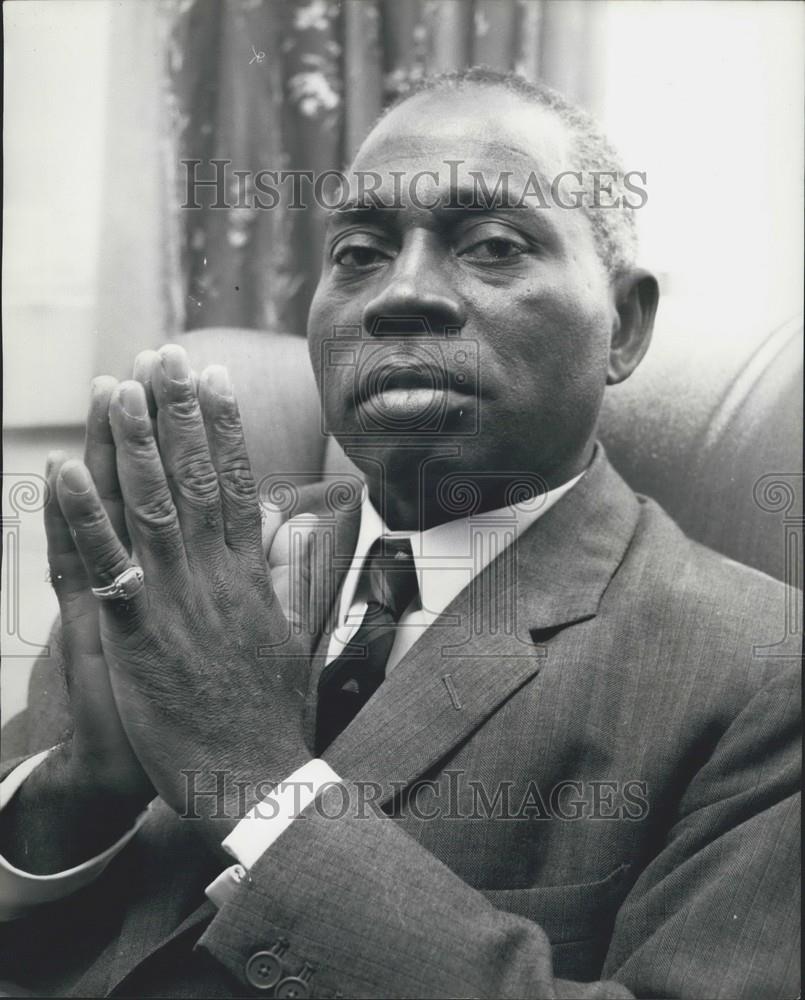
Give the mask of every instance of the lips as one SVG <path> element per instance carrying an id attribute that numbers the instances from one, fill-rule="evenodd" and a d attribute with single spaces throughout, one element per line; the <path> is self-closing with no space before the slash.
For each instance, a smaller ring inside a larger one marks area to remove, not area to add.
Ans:
<path id="1" fill-rule="evenodd" d="M 416 392 L 423 391 L 433 395 L 450 392 L 466 395 L 473 393 L 473 388 L 466 379 L 456 379 L 456 373 L 446 371 L 443 365 L 416 357 L 403 357 L 398 354 L 386 359 L 376 359 L 359 372 L 357 380 L 358 397 L 363 400 L 394 391 Z"/>
<path id="2" fill-rule="evenodd" d="M 426 389 L 435 391 L 444 387 L 444 373 L 431 370 L 424 363 L 413 362 L 403 365 L 397 363 L 380 365 L 368 380 L 372 385 L 366 387 L 375 392 L 389 391 L 396 389 L 406 390 L 413 389 Z"/>

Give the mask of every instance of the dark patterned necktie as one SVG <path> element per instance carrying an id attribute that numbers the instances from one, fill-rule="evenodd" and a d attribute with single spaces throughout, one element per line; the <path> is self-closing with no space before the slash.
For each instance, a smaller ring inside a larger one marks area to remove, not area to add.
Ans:
<path id="1" fill-rule="evenodd" d="M 384 680 L 386 664 L 394 642 L 398 621 L 418 591 L 418 583 L 410 542 L 406 539 L 380 538 L 372 545 L 364 567 L 363 577 L 368 587 L 367 609 L 361 625 L 341 655 L 325 667 L 319 679 L 316 736 L 316 753 L 320 754 L 354 718 Z"/>

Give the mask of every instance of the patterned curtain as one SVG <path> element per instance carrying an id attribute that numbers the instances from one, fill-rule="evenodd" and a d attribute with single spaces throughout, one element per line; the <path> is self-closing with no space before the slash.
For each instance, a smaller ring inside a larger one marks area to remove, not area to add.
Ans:
<path id="1" fill-rule="evenodd" d="M 120 31 L 146 38 L 137 55 L 129 44 L 128 61 L 159 53 L 161 81 L 160 136 L 142 168 L 162 177 L 164 207 L 157 258 L 161 278 L 161 330 L 149 331 L 155 343 L 179 331 L 208 326 L 236 326 L 304 334 L 308 306 L 318 277 L 323 220 L 321 210 L 290 210 L 285 200 L 270 211 L 253 206 L 251 179 L 259 170 L 321 172 L 345 167 L 382 108 L 424 73 L 481 64 L 518 71 L 532 80 L 541 79 L 595 111 L 601 78 L 599 34 L 604 5 L 591 0 L 153 0 L 148 4 L 122 4 Z M 217 170 L 226 187 L 226 208 L 209 208 L 219 194 L 209 186 L 188 199 L 189 181 L 215 180 Z M 113 359 L 131 342 L 117 307 L 114 328 L 118 344 L 108 343 L 101 352 Z M 119 303 L 113 272 L 119 261 L 107 262 L 109 299 Z M 114 129 L 129 128 L 116 107 Z"/>

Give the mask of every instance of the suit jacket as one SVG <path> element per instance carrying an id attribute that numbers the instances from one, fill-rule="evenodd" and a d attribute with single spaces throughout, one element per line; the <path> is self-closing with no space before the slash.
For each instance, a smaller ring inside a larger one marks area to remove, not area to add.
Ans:
<path id="1" fill-rule="evenodd" d="M 344 791 L 330 790 L 262 856 L 232 900 L 217 911 L 202 893 L 219 868 L 192 827 L 157 800 L 139 834 L 96 884 L 5 928 L 1 976 L 39 992 L 128 996 L 256 996 L 254 955 L 284 939 L 282 996 L 447 997 L 795 997 L 798 992 L 798 911 L 799 677 L 797 640 L 785 639 L 786 587 L 688 540 L 655 503 L 632 493 L 599 451 L 583 480 L 459 595 L 395 668 L 376 694 L 323 756 L 345 781 Z M 41 671 L 24 738 L 29 753 L 59 738 L 56 682 Z M 334 518 L 337 551 L 350 554 L 357 526 L 357 512 Z M 311 678 L 307 725 L 312 734 L 319 656 Z M 333 590 L 322 597 L 323 611 L 333 602 Z M 309 504 L 322 511 L 323 490 Z"/>

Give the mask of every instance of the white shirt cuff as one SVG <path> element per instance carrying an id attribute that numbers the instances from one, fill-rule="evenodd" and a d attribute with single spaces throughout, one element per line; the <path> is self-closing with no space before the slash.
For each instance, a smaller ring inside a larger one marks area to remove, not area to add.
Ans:
<path id="1" fill-rule="evenodd" d="M 222 846 L 238 863 L 225 870 L 205 890 L 207 896 L 219 907 L 228 900 L 260 857 L 328 785 L 340 784 L 341 779 L 323 759 L 313 759 L 298 769 L 287 779 L 276 786 L 268 796 L 255 805 L 224 840 Z"/>
<path id="2" fill-rule="evenodd" d="M 61 872 L 44 875 L 37 875 L 18 869 L 0 855 L 0 921 L 9 921 L 26 915 L 29 911 L 42 904 L 56 901 L 74 893 L 97 879 L 111 861 L 128 844 L 144 821 L 147 813 L 143 812 L 136 821 L 133 827 L 102 853 L 74 867 Z M 26 779 L 46 758 L 56 748 L 50 748 L 25 760 L 0 782 L 0 810 L 5 807 Z"/>

